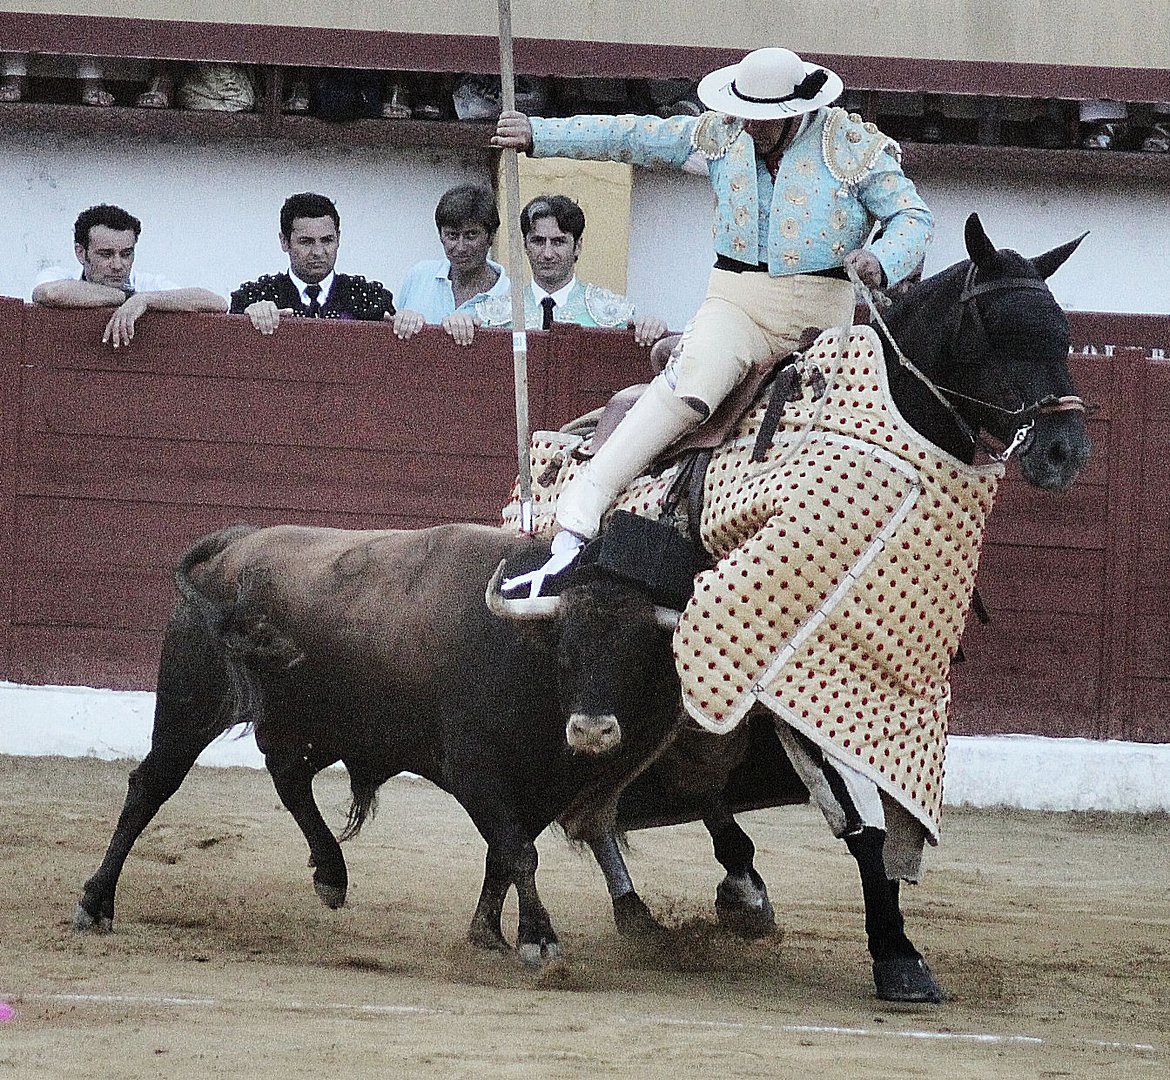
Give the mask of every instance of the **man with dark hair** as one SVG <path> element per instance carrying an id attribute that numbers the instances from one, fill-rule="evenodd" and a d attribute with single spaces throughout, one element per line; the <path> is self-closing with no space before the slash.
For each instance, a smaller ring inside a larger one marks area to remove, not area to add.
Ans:
<path id="1" fill-rule="evenodd" d="M 256 329 L 266 335 L 275 331 L 283 314 L 298 317 L 373 321 L 392 318 L 395 310 L 391 293 L 378 281 L 335 272 L 340 236 L 340 218 L 334 202 L 316 193 L 301 193 L 288 197 L 280 211 L 280 246 L 289 257 L 289 270 L 284 273 L 262 276 L 258 280 L 244 283 L 232 293 L 230 312 L 234 314 L 246 314 Z"/>
<path id="2" fill-rule="evenodd" d="M 394 330 L 401 339 L 407 340 L 426 324 L 440 324 L 457 343 L 469 345 L 474 333 L 473 306 L 489 297 L 509 296 L 510 284 L 503 267 L 489 258 L 488 253 L 500 223 L 494 196 L 488 187 L 474 184 L 461 184 L 445 192 L 436 206 L 435 219 L 445 258 L 420 261 L 409 271 L 400 294 L 401 311 L 395 319 Z"/>
<path id="3" fill-rule="evenodd" d="M 177 286 L 162 276 L 135 269 L 134 262 L 136 245 L 141 232 L 141 221 L 120 207 L 103 204 L 85 209 L 76 220 L 74 228 L 75 254 L 81 268 L 76 276 L 58 265 L 42 271 L 35 280 L 32 295 L 33 302 L 48 306 L 71 308 L 116 307 L 105 328 L 102 340 L 116 347 L 132 342 L 136 320 L 147 310 L 223 312 L 228 302 L 221 296 L 205 288 Z"/>
<path id="4" fill-rule="evenodd" d="M 525 323 L 527 329 L 550 329 L 554 320 L 589 327 L 633 327 L 637 344 L 649 346 L 666 332 L 666 323 L 657 316 L 636 314 L 634 305 L 624 296 L 595 284 L 580 282 L 574 268 L 580 255 L 585 224 L 585 214 L 578 204 L 564 195 L 541 195 L 531 200 L 520 213 L 520 227 L 532 273 L 531 285 L 524 292 Z M 485 300 L 476 305 L 474 315 L 479 325 L 494 327 L 511 326 L 511 294 Z"/>

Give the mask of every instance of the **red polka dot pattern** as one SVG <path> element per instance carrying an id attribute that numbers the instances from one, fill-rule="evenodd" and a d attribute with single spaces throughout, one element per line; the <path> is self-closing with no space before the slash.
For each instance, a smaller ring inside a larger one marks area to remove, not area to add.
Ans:
<path id="1" fill-rule="evenodd" d="M 673 641 L 687 711 L 712 731 L 730 731 L 757 700 L 874 781 L 937 835 L 949 699 L 948 673 L 970 602 L 984 527 L 1003 468 L 998 465 L 969 467 L 941 453 L 902 422 L 889 399 L 880 345 L 869 327 L 854 327 L 828 398 L 817 403 L 810 392 L 786 408 L 784 422 L 764 463 L 749 462 L 763 409 L 745 417 L 737 437 L 714 454 L 707 474 L 702 531 L 705 545 L 722 558 L 700 578 Z M 579 438 L 540 432 L 534 439 L 534 475 L 551 478 L 534 490 L 538 524 L 551 530 L 556 491 L 581 465 L 571 457 Z M 674 473 L 671 469 L 659 478 L 637 480 L 618 505 L 653 517 Z M 804 356 L 829 378 L 836 361 L 836 334 L 827 331 Z M 508 507 L 504 521 L 515 521 L 519 510 Z"/>

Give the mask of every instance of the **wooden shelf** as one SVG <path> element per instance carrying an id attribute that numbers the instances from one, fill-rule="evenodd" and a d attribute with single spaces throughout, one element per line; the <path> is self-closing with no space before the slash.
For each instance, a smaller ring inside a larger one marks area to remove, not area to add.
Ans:
<path id="1" fill-rule="evenodd" d="M 20 103 L 0 105 L 0 131 L 29 131 L 83 135 L 110 134 L 165 139 L 183 138 L 277 140 L 305 146 L 332 145 L 404 148 L 446 148 L 490 150 L 491 123 L 374 119 L 336 123 L 302 115 L 284 115 L 267 106 L 267 111 L 239 113 L 123 107 L 102 108 L 60 104 Z M 928 144 L 903 141 L 904 163 L 911 174 L 967 173 L 1000 177 L 1073 178 L 1170 183 L 1170 154 L 1072 149 L 1050 149 L 962 144 Z"/>
<path id="2" fill-rule="evenodd" d="M 30 103 L 0 104 L 0 131 L 26 131 L 81 135 L 115 134 L 163 139 L 186 138 L 281 140 L 300 145 L 334 144 L 354 146 L 488 148 L 493 128 L 489 123 L 375 119 L 335 123 L 301 115 L 289 115 L 260 112 L 227 112 L 140 108 L 116 106 L 107 108 L 72 105 Z"/>
<path id="3" fill-rule="evenodd" d="M 964 144 L 933 144 L 902 142 L 905 168 L 912 174 L 970 172 L 976 175 L 1075 179 L 1083 177 L 1110 180 L 1149 180 L 1170 184 L 1170 154 L 1119 151 L 1115 150 L 1048 149 L 1008 146 L 988 146 Z"/>

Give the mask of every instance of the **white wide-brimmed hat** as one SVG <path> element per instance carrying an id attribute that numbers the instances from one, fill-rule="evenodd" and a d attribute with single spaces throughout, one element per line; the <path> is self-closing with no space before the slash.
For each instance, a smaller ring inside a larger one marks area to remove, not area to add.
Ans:
<path id="1" fill-rule="evenodd" d="M 699 83 L 696 91 L 701 102 L 712 110 L 746 119 L 781 119 L 813 111 L 832 102 L 842 94 L 844 88 L 841 78 L 830 70 L 804 61 L 789 49 L 771 47 L 755 50 L 736 63 L 709 73 Z"/>

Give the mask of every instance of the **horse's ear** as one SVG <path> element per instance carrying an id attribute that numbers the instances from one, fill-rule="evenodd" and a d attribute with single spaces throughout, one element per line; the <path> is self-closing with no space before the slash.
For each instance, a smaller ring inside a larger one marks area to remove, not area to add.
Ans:
<path id="1" fill-rule="evenodd" d="M 1044 254 L 1034 257 L 1031 261 L 1035 269 L 1046 279 L 1062 265 L 1078 246 L 1088 233 L 1086 232 L 1077 238 Z"/>
<path id="2" fill-rule="evenodd" d="M 986 266 L 995 254 L 996 249 L 987 237 L 977 213 L 971 213 L 965 223 L 965 241 L 967 252 L 975 266 Z"/>

